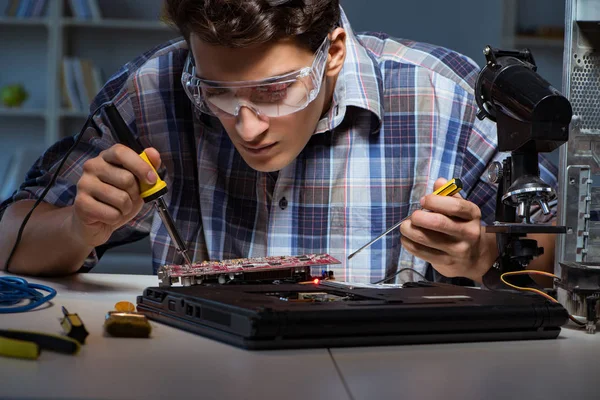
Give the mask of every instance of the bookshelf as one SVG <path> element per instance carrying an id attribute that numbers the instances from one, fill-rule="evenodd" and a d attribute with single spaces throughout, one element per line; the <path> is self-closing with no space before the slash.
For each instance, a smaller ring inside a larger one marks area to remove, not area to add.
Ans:
<path id="1" fill-rule="evenodd" d="M 63 59 L 67 57 L 86 58 L 100 70 L 101 84 L 125 63 L 145 51 L 179 35 L 159 20 L 162 0 L 146 0 L 142 2 L 134 0 L 45 0 L 42 16 L 0 16 L 0 61 L 3 67 L 0 76 L 0 87 L 15 83 L 22 83 L 29 94 L 27 101 L 20 108 L 7 108 L 0 105 L 0 134 L 19 136 L 22 132 L 10 132 L 8 119 L 29 118 L 40 119 L 44 127 L 37 126 L 35 134 L 47 146 L 66 136 L 76 133 L 77 124 L 81 124 L 87 115 L 88 101 L 84 99 L 82 107 L 72 108 L 65 105 L 60 85 Z M 73 3 L 84 4 L 96 4 L 102 18 L 85 19 L 73 11 Z M 0 0 L 0 12 L 4 14 L 15 0 Z M 0 148 L 0 165 L 6 157 Z M 17 2 L 35 2 L 40 0 L 19 0 Z"/>
<path id="2" fill-rule="evenodd" d="M 12 108 L 0 107 L 0 117 L 17 117 L 36 118 L 40 118 L 44 119 L 46 116 L 46 111 L 43 109 L 38 109 L 32 108 L 26 109 L 20 108 L 14 109 Z"/>
<path id="3" fill-rule="evenodd" d="M 0 16 L 0 24 L 6 26 L 11 26 L 9 25 L 18 26 L 48 26 L 50 22 L 49 18 L 39 17 L 32 17 L 25 19 L 18 18 L 12 17 Z"/>
<path id="4" fill-rule="evenodd" d="M 0 61 L 2 68 L 0 74 L 0 87 L 17 83 L 23 84 L 29 96 L 25 103 L 19 108 L 7 108 L 0 104 L 0 135 L 5 138 L 11 135 L 11 142 L 19 143 L 18 137 L 35 138 L 36 144 L 50 145 L 63 137 L 76 133 L 86 117 L 90 94 L 82 102 L 81 107 L 68 107 L 65 103 L 61 89 L 62 64 L 65 57 L 85 58 L 98 68 L 100 77 L 99 86 L 125 63 L 150 48 L 178 36 L 176 32 L 159 20 L 162 0 L 146 0 L 142 2 L 132 0 L 0 0 Z M 72 7 L 74 3 L 81 4 L 96 4 L 96 18 L 85 18 L 77 14 Z M 8 149 L 3 146 L 0 150 L 0 177 L 2 177 L 9 158 L 15 149 Z M 17 15 L 17 8 L 24 3 L 22 11 L 29 7 L 29 16 Z M 38 1 L 43 4 L 35 16 L 30 16 Z M 20 127 L 19 119 L 35 119 Z M 19 3 L 9 17 L 7 12 L 14 3 Z M 22 132 L 28 125 L 32 126 L 33 132 Z"/>
<path id="5" fill-rule="evenodd" d="M 0 88 L 9 84 L 22 83 L 30 96 L 20 108 L 8 108 L 0 104 L 0 177 L 2 200 L 21 182 L 26 171 L 33 161 L 31 148 L 44 149 L 64 137 L 77 133 L 86 119 L 89 106 L 88 97 L 95 95 L 84 96 L 82 107 L 70 108 L 62 93 L 61 76 L 64 57 L 87 60 L 99 70 L 100 86 L 123 65 L 145 51 L 176 37 L 178 33 L 159 20 L 163 0 L 45 0 L 40 14 L 34 17 L 32 11 L 39 0 L 16 0 L 25 3 L 20 15 L 5 15 L 14 0 L 0 0 Z M 126 258 L 128 266 L 136 263 L 135 253 L 139 254 L 134 245 L 118 250 L 116 254 Z M 143 257 L 137 259 L 138 268 L 144 267 L 143 273 L 152 272 L 145 247 Z M 87 16 L 81 14 L 81 5 L 87 8 Z M 72 9 L 73 3 L 77 3 L 79 13 Z M 93 13 L 89 5 L 97 8 Z"/>

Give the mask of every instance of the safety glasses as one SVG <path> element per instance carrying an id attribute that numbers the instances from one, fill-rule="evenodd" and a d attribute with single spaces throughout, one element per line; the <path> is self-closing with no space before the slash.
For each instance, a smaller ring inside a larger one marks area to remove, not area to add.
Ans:
<path id="1" fill-rule="evenodd" d="M 284 75 L 253 81 L 213 81 L 201 79 L 197 77 L 193 58 L 190 52 L 185 63 L 181 79 L 182 84 L 187 95 L 199 111 L 214 116 L 226 118 L 235 118 L 243 107 L 250 109 L 258 115 L 271 118 L 285 116 L 299 111 L 307 107 L 317 96 L 320 90 L 329 49 L 330 41 L 326 38 L 315 53 L 315 58 L 311 67 L 307 67 Z"/>

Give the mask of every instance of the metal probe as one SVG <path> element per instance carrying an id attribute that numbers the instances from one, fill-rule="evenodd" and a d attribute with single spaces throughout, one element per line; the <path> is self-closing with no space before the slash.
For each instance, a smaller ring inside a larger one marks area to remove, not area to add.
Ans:
<path id="1" fill-rule="evenodd" d="M 451 196 L 459 192 L 462 188 L 462 183 L 459 178 L 454 178 L 441 187 L 437 190 L 432 193 L 434 194 L 444 196 Z M 404 221 L 410 217 L 409 215 L 403 219 L 369 242 L 348 256 L 348 260 L 352 259 L 354 256 L 380 239 L 395 229 L 399 227 Z"/>
<path id="2" fill-rule="evenodd" d="M 160 217 L 176 247 L 177 251 L 181 254 L 187 266 L 191 267 L 192 263 L 187 253 L 187 249 L 178 232 L 171 216 L 164 201 L 163 197 L 168 191 L 166 183 L 158 176 L 154 167 L 148 158 L 143 148 L 133 135 L 113 104 L 112 103 L 107 106 L 105 110 L 111 126 L 120 143 L 134 150 L 153 170 L 156 174 L 157 180 L 155 184 L 147 184 L 140 181 L 141 196 L 146 203 L 153 201 Z"/>
<path id="3" fill-rule="evenodd" d="M 177 250 L 182 256 L 187 266 L 191 267 L 192 262 L 187 253 L 186 247 L 180 236 L 168 211 L 165 203 L 163 198 L 161 197 L 155 200 L 155 204 L 157 211 L 171 238 L 175 243 Z"/>

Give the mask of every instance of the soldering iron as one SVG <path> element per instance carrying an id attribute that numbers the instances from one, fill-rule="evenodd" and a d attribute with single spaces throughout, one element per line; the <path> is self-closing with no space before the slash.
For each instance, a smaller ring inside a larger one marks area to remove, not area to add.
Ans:
<path id="1" fill-rule="evenodd" d="M 168 210 L 163 197 L 168 191 L 167 185 L 159 176 L 140 143 L 135 138 L 113 104 L 109 104 L 105 109 L 106 115 L 114 133 L 117 137 L 120 143 L 128 147 L 137 153 L 152 169 L 156 175 L 157 179 L 156 184 L 148 184 L 140 181 L 141 196 L 146 203 L 154 202 L 159 215 L 178 251 L 182 256 L 187 265 L 191 266 L 192 262 L 187 253 L 186 247 L 180 236 L 172 218 Z"/>

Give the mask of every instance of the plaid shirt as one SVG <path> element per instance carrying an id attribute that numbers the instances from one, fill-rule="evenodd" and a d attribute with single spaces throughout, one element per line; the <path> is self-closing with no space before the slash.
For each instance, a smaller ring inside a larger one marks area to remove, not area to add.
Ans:
<path id="1" fill-rule="evenodd" d="M 162 174 L 170 189 L 165 199 L 182 237 L 195 261 L 271 255 L 294 255 L 325 251 L 343 262 L 333 268 L 338 279 L 363 282 L 378 280 L 400 268 L 411 267 L 425 274 L 428 265 L 402 249 L 399 228 L 348 261 L 349 254 L 419 207 L 419 199 L 432 191 L 434 181 L 439 177 L 459 177 L 465 186 L 461 194 L 481 208 L 484 223 L 493 222 L 496 187 L 485 180 L 485 171 L 490 162 L 507 156 L 498 154 L 495 123 L 477 120 L 473 88 L 478 72 L 477 65 L 465 57 L 447 49 L 407 40 L 396 40 L 380 33 L 354 34 L 343 12 L 341 24 L 347 30 L 347 57 L 336 86 L 332 107 L 320 121 L 309 143 L 292 163 L 275 174 L 256 172 L 245 163 L 217 119 L 196 113 L 181 87 L 180 78 L 188 50 L 185 41 L 174 41 L 144 54 L 126 65 L 112 77 L 95 99 L 92 109 L 107 101 L 112 101 L 144 147 L 154 147 L 160 152 L 163 164 Z M 114 233 L 107 243 L 94 251 L 83 267 L 91 268 L 106 249 L 150 235 L 154 272 L 160 265 L 183 262 L 161 221 L 151 205 L 146 205 L 137 217 Z M 70 156 L 45 201 L 63 207 L 73 203 L 83 163 L 116 143 L 99 112 L 77 147 Z M 2 207 L 19 200 L 37 198 L 75 138 L 69 137 L 52 146 L 32 167 L 20 189 Z M 556 173 L 545 160 L 540 172 L 545 181 L 556 187 Z"/>

